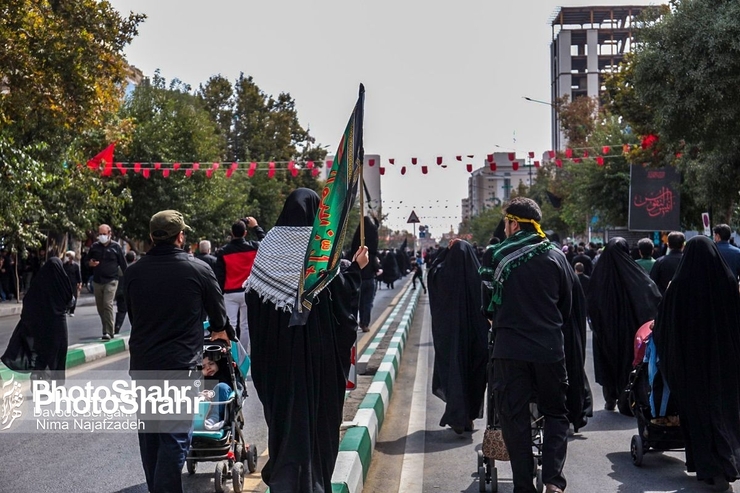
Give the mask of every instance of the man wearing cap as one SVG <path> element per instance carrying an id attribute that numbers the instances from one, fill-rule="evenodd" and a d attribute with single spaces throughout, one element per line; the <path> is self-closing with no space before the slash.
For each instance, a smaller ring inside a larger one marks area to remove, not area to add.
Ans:
<path id="1" fill-rule="evenodd" d="M 249 349 L 249 336 L 244 284 L 251 272 L 260 242 L 265 236 L 265 232 L 258 224 L 255 218 L 248 217 L 237 221 L 231 226 L 232 240 L 215 254 L 216 260 L 214 271 L 224 294 L 224 300 L 230 323 L 235 326 L 236 332 L 245 348 Z M 246 240 L 248 227 L 254 230 L 257 240 Z"/>
<path id="2" fill-rule="evenodd" d="M 124 294 L 132 328 L 129 342 L 130 356 L 130 372 L 132 379 L 141 380 L 145 377 L 171 381 L 177 379 L 192 383 L 198 377 L 197 366 L 200 362 L 204 339 L 203 322 L 208 316 L 212 340 L 220 339 L 226 341 L 233 337 L 233 330 L 228 324 L 221 290 L 212 269 L 204 262 L 191 256 L 183 250 L 185 232 L 190 230 L 180 212 L 173 210 L 157 212 L 150 220 L 150 236 L 154 245 L 145 256 L 130 266 L 124 278 Z M 192 430 L 192 415 L 164 416 L 164 420 L 157 421 L 149 416 L 142 418 L 142 408 L 138 410 L 145 427 L 139 434 L 140 451 L 149 493 L 182 492 L 181 472 L 189 447 Z"/>
<path id="3" fill-rule="evenodd" d="M 542 479 L 547 492 L 562 492 L 566 486 L 563 470 L 566 457 L 569 422 L 566 400 L 568 381 L 564 332 L 569 321 L 575 280 L 573 271 L 563 253 L 548 241 L 539 224 L 541 212 L 535 201 L 524 197 L 516 197 L 506 206 L 504 220 L 506 240 L 498 244 L 489 246 L 484 255 L 481 269 L 483 310 L 492 321 L 495 337 L 493 353 L 493 387 L 495 404 L 500 420 L 503 437 L 511 460 L 515 493 L 534 493 L 532 444 L 529 402 L 536 402 L 539 412 L 544 418 L 544 442 L 542 448 Z"/>
<path id="4" fill-rule="evenodd" d="M 93 270 L 93 291 L 97 310 L 102 322 L 103 340 L 109 340 L 114 337 L 114 301 L 119 279 L 119 272 L 125 272 L 127 266 L 122 249 L 117 243 L 112 242 L 111 227 L 106 224 L 101 224 L 98 229 L 98 241 L 91 246 L 88 258 L 88 264 Z"/>

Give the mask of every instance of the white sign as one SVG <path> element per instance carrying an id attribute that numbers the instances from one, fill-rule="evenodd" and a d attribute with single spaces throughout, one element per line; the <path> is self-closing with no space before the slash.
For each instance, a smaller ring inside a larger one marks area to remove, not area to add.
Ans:
<path id="1" fill-rule="evenodd" d="M 709 215 L 707 212 L 703 212 L 705 213 L 702 213 L 702 221 L 704 229 L 703 235 L 707 236 L 711 236 L 710 221 Z"/>

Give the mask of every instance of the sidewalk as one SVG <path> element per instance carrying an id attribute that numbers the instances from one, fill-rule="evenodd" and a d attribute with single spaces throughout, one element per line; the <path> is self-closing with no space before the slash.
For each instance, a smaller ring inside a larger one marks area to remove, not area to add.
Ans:
<path id="1" fill-rule="evenodd" d="M 23 306 L 22 302 L 18 302 L 15 300 L 0 302 L 0 317 L 3 317 L 15 315 L 20 315 Z M 95 303 L 93 294 L 87 292 L 87 291 L 84 287 L 77 302 L 77 306 L 81 306 L 94 305 Z"/>

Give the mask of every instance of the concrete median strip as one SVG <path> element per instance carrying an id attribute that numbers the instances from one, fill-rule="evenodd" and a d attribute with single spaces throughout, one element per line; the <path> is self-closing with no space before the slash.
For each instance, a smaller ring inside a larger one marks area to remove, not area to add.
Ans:
<path id="1" fill-rule="evenodd" d="M 393 387 L 419 298 L 419 291 L 408 290 L 403 299 L 411 293 L 411 299 L 403 312 L 401 319 L 383 359 L 366 395 L 361 403 L 353 421 L 357 426 L 348 429 L 340 443 L 339 452 L 332 478 L 332 493 L 361 493 L 368 472 L 379 431 L 382 425 L 392 395 Z M 402 301 L 383 324 L 386 332 L 404 304 Z M 363 356 L 367 354 L 371 355 L 378 343 L 372 349 L 368 347 Z M 369 361 L 369 355 L 365 361 Z"/>
<path id="2" fill-rule="evenodd" d="M 68 349 L 66 359 L 66 365 L 67 369 L 87 363 L 109 356 L 128 350 L 129 335 L 122 335 L 108 341 L 84 344 L 79 344 L 71 345 Z M 12 374 L 16 380 L 27 380 L 31 374 L 14 372 L 0 363 L 0 380 L 7 381 Z"/>

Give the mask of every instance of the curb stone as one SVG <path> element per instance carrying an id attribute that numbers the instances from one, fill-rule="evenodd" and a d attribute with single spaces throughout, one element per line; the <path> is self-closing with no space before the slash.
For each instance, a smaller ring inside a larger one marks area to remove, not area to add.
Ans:
<path id="1" fill-rule="evenodd" d="M 411 300 L 404 312 L 399 325 L 392 337 L 387 351 L 365 397 L 361 403 L 354 419 L 356 426 L 348 429 L 339 445 L 339 451 L 332 479 L 332 493 L 358 493 L 362 492 L 378 436 L 390 399 L 403 352 L 420 295 L 418 290 L 411 295 Z M 389 316 L 384 326 L 392 321 L 395 317 Z M 408 295 L 408 290 L 404 297 Z"/>

